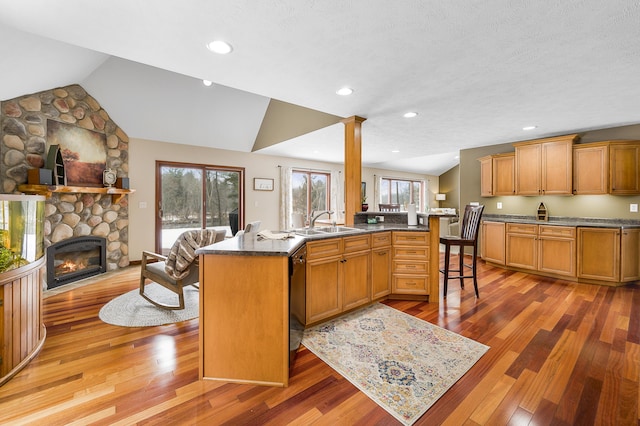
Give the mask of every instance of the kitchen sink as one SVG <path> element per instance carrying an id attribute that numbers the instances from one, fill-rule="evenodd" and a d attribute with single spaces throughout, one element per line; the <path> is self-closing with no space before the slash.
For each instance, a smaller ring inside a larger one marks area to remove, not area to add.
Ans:
<path id="1" fill-rule="evenodd" d="M 305 236 L 312 235 L 324 234 L 324 232 L 319 231 L 315 229 L 305 228 L 301 228 L 303 229 L 295 229 L 294 232 L 299 235 Z"/>
<path id="2" fill-rule="evenodd" d="M 335 233 L 350 232 L 359 231 L 359 229 L 355 228 L 339 226 L 326 226 L 328 227 L 324 227 L 314 228 L 319 231 L 327 233 Z"/>
<path id="3" fill-rule="evenodd" d="M 331 234 L 342 233 L 355 232 L 360 230 L 355 228 L 340 226 L 324 226 L 326 227 L 305 228 L 301 228 L 293 230 L 296 234 L 304 236 L 315 235 Z"/>

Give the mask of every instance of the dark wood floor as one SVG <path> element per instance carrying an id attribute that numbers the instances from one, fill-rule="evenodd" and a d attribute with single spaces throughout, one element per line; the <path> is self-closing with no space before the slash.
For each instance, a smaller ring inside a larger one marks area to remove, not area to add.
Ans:
<path id="1" fill-rule="evenodd" d="M 48 336 L 43 349 L 34 362 L 0 389 L 0 424 L 76 425 L 187 424 L 218 424 L 377 425 L 398 424 L 396 420 L 303 347 L 298 354 L 288 389 L 198 381 L 198 319 L 163 327 L 123 328 L 101 323 L 97 311 L 112 298 L 136 287 L 138 268 L 132 267 L 78 288 L 45 298 L 44 309 Z M 485 425 L 589 425 L 593 424 L 640 425 L 640 288 L 638 284 L 617 288 L 578 284 L 503 270 L 480 263 L 480 299 L 476 301 L 471 284 L 462 292 L 454 282 L 450 287 L 448 299 L 437 309 L 431 304 L 401 301 L 386 302 L 391 306 L 491 346 L 486 355 L 415 424 Z"/>

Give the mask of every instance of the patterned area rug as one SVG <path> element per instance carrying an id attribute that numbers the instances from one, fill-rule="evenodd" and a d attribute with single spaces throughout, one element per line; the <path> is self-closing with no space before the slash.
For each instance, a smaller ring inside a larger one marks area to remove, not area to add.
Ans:
<path id="1" fill-rule="evenodd" d="M 382 304 L 377 303 L 365 308 L 305 330 L 302 344 L 357 387 L 374 401 L 405 425 L 411 425 L 425 412 L 458 380 L 479 360 L 489 347 Z"/>
<path id="2" fill-rule="evenodd" d="M 190 286 L 184 289 L 185 305 L 185 310 L 167 310 L 154 306 L 143 298 L 136 289 L 117 297 L 101 308 L 99 316 L 102 321 L 109 324 L 128 327 L 135 327 L 156 326 L 174 323 L 199 317 L 199 290 Z M 159 284 L 151 283 L 146 286 L 145 292 L 154 300 L 165 304 L 178 305 L 178 296 Z"/>

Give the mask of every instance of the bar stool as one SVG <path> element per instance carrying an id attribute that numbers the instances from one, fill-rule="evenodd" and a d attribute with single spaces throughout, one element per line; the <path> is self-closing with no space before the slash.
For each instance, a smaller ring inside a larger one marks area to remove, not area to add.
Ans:
<path id="1" fill-rule="evenodd" d="M 466 205 L 460 231 L 460 236 L 446 236 L 440 237 L 440 244 L 445 245 L 445 254 L 444 269 L 439 269 L 444 275 L 443 297 L 446 298 L 449 279 L 459 279 L 461 288 L 464 288 L 464 278 L 472 278 L 475 290 L 476 297 L 480 298 L 477 283 L 477 269 L 476 265 L 477 253 L 477 243 L 480 221 L 484 207 L 483 205 L 476 206 Z M 450 269 L 450 252 L 451 246 L 455 246 L 459 247 L 459 269 Z M 464 264 L 464 247 L 473 247 L 472 261 L 471 265 Z M 464 275 L 464 267 L 472 269 L 471 275 Z M 450 275 L 451 272 L 457 272 L 459 275 Z"/>

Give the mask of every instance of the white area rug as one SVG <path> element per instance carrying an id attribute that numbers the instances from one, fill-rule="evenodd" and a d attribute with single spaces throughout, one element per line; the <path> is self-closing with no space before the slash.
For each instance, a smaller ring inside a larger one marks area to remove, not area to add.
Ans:
<path id="1" fill-rule="evenodd" d="M 199 317 L 199 290 L 190 286 L 184 289 L 185 305 L 185 310 L 167 310 L 154 306 L 143 298 L 136 289 L 117 297 L 102 307 L 99 313 L 99 318 L 106 323 L 119 326 L 132 327 L 159 326 L 193 319 Z M 165 304 L 178 305 L 178 295 L 155 283 L 151 283 L 146 286 L 145 292 L 154 300 Z"/>
<path id="2" fill-rule="evenodd" d="M 482 357 L 489 347 L 382 304 L 378 303 L 338 318 L 305 330 L 302 344 L 353 384 L 384 409 L 405 425 L 411 425 L 421 416 Z"/>

